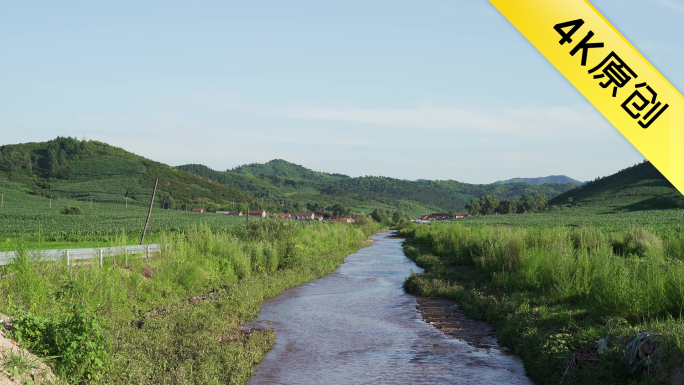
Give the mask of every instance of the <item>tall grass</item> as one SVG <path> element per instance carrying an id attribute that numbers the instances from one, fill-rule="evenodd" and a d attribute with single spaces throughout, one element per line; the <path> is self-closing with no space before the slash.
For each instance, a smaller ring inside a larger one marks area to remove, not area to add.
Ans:
<path id="1" fill-rule="evenodd" d="M 510 292 L 535 292 L 543 294 L 553 301 L 580 301 L 600 316 L 616 316 L 634 320 L 650 317 L 679 316 L 684 310 L 684 266 L 682 262 L 684 251 L 684 237 L 679 233 L 663 239 L 645 230 L 637 228 L 611 233 L 593 228 L 570 229 L 566 227 L 549 228 L 467 227 L 458 225 L 416 226 L 403 231 L 417 243 L 429 246 L 436 255 L 448 257 L 455 263 L 473 266 L 490 277 L 495 286 Z"/>
<path id="2" fill-rule="evenodd" d="M 684 324 L 683 311 L 684 297 L 683 234 L 675 229 L 657 235 L 638 227 L 615 231 L 588 227 L 520 228 L 497 226 L 432 225 L 401 230 L 408 240 L 404 247 L 405 253 L 426 271 L 420 274 L 412 274 L 403 285 L 412 294 L 450 298 L 456 300 L 469 317 L 488 321 L 496 327 L 499 342 L 520 356 L 525 364 L 528 376 L 538 384 L 595 383 L 617 384 L 632 383 L 677 383 L 684 355 Z M 634 361 L 625 358 L 628 344 L 644 331 L 652 333 L 655 350 L 652 356 Z M 610 341 L 610 347 L 601 353 L 596 346 L 601 338 Z"/>
<path id="3" fill-rule="evenodd" d="M 328 273 L 338 266 L 347 255 L 361 247 L 369 232 L 357 226 L 328 223 L 297 224 L 286 221 L 252 221 L 249 228 L 235 226 L 219 230 L 207 225 L 190 225 L 185 231 L 161 235 L 162 251 L 152 259 L 135 256 L 105 258 L 103 268 L 97 262 L 68 266 L 63 262 L 34 263 L 31 256 L 24 252 L 8 266 L 0 269 L 0 306 L 3 312 L 16 319 L 30 313 L 56 324 L 77 305 L 98 316 L 103 324 L 105 336 L 112 342 L 105 347 L 113 363 L 103 374 L 103 382 L 146 383 L 243 383 L 251 374 L 252 368 L 273 343 L 273 331 L 260 331 L 250 334 L 240 330 L 239 325 L 255 317 L 262 301 L 294 286 Z M 66 380 L 74 382 L 84 381 L 73 372 L 60 372 Z"/>

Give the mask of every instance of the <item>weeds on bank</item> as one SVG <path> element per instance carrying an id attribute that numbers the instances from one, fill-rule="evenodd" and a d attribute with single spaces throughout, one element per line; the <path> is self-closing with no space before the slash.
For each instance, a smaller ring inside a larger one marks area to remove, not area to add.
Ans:
<path id="1" fill-rule="evenodd" d="M 3 270 L 7 278 L 0 280 L 0 305 L 13 319 L 15 339 L 32 351 L 44 356 L 54 356 L 53 370 L 71 383 L 112 382 L 144 384 L 163 383 L 244 383 L 274 340 L 274 331 L 245 331 L 238 326 L 255 317 L 262 301 L 294 286 L 328 273 L 338 266 L 347 255 L 360 247 L 369 229 L 342 224 L 298 224 L 277 220 L 255 221 L 247 229 L 241 226 L 217 230 L 205 225 L 190 226 L 187 231 L 162 235 L 160 242 L 164 246 L 159 255 L 152 259 L 136 256 L 105 258 L 103 268 L 97 262 L 68 267 L 64 262 L 33 263 L 34 256 L 24 252 Z"/>
<path id="2" fill-rule="evenodd" d="M 523 358 L 531 378 L 540 383 L 616 383 L 659 381 L 667 382 L 674 366 L 681 365 L 680 357 L 684 356 L 684 345 L 679 336 L 684 335 L 684 324 L 681 320 L 684 284 L 684 268 L 681 261 L 682 234 L 672 234 L 664 239 L 639 229 L 611 233 L 590 228 L 531 228 L 439 226 L 413 226 L 401 233 L 411 240 L 405 247 L 406 254 L 426 269 L 425 273 L 412 275 L 405 283 L 406 290 L 419 295 L 447 297 L 459 302 L 470 317 L 491 321 L 497 328 L 500 341 Z M 644 330 L 658 334 L 659 360 L 649 357 L 629 363 L 623 359 L 626 345 Z M 596 343 L 605 337 L 609 344 L 597 352 Z"/>

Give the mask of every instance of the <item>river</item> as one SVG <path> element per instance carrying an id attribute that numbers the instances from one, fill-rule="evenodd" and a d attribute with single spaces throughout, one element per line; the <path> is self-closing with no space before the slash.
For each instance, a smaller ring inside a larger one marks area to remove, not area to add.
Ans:
<path id="1" fill-rule="evenodd" d="M 462 341 L 449 337 L 423 321 L 416 309 L 418 299 L 403 292 L 402 283 L 411 271 L 419 272 L 423 271 L 404 255 L 401 246 L 402 240 L 388 237 L 387 232 L 373 236 L 374 244 L 347 257 L 342 265 L 331 274 L 289 290 L 270 300 L 263 303 L 258 318 L 245 326 L 275 328 L 277 332 L 274 346 L 257 368 L 248 384 L 513 384 L 530 384 L 520 360 L 496 347 L 476 348 Z"/>

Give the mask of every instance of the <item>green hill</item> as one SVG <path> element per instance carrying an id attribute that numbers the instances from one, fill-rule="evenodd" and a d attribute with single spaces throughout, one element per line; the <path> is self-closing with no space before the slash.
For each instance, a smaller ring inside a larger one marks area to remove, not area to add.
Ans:
<path id="1" fill-rule="evenodd" d="M 562 193 L 577 185 L 550 183 L 539 185 L 533 185 L 525 183 L 515 183 L 503 185 L 476 185 L 452 181 L 430 181 L 426 180 L 412 181 L 383 177 L 366 176 L 353 178 L 339 174 L 332 174 L 314 171 L 282 160 L 274 160 L 264 164 L 254 164 L 243 166 L 224 172 L 213 170 L 205 166 L 194 164 L 179 166 L 178 168 L 249 193 L 266 200 L 279 202 L 284 210 L 305 207 L 311 201 L 316 208 L 318 203 L 325 208 L 337 202 L 355 210 L 368 212 L 378 207 L 398 209 L 414 215 L 438 211 L 462 211 L 469 200 L 486 195 L 495 195 L 502 199 L 518 199 L 525 194 L 533 195 L 539 193 L 552 197 Z"/>
<path id="2" fill-rule="evenodd" d="M 313 181 L 324 181 L 349 178 L 348 176 L 340 174 L 332 174 L 314 171 L 299 165 L 295 164 L 279 159 L 275 159 L 263 164 L 256 163 L 240 166 L 226 171 L 231 173 L 246 174 L 258 176 L 259 175 L 274 176 Z"/>
<path id="3" fill-rule="evenodd" d="M 595 180 L 559 195 L 550 201 L 550 204 L 567 204 L 571 197 L 573 205 L 600 207 L 607 210 L 643 210 L 684 208 L 684 197 L 672 185 L 649 161 L 645 162 L 623 170 L 613 175 Z"/>
<path id="4" fill-rule="evenodd" d="M 506 180 L 494 182 L 493 184 L 525 183 L 533 184 L 537 185 L 550 183 L 567 184 L 571 184 L 582 185 L 587 182 L 581 182 L 569 177 L 562 175 L 552 175 L 552 176 L 532 178 L 514 178 Z"/>
<path id="5" fill-rule="evenodd" d="M 129 204 L 149 204 L 155 179 L 159 178 L 157 201 L 167 209 L 179 208 L 185 205 L 208 204 L 218 206 L 244 202 L 254 202 L 254 198 L 236 189 L 206 179 L 161 163 L 150 160 L 104 143 L 93 141 L 79 141 L 74 138 L 59 138 L 46 142 L 9 145 L 0 146 L 0 180 L 4 179 L 17 189 L 39 196 L 103 202 L 122 202 L 128 198 Z"/>

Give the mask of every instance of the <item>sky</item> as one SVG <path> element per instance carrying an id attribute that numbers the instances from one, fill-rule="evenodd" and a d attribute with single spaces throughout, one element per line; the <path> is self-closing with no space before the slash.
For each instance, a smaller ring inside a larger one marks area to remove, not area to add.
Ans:
<path id="1" fill-rule="evenodd" d="M 579 180 L 592 180 L 643 161 L 643 156 L 486 0 L 405 1 L 195 1 L 39 2 L 8 2 L 0 14 L 0 145 L 44 141 L 63 135 L 98 140 L 169 165 L 200 163 L 218 170 L 281 158 L 315 170 L 356 176 L 371 175 L 408 179 L 449 179 L 472 183 L 489 183 L 508 178 L 566 175 Z M 592 0 L 593 5 L 681 92 L 684 88 L 684 0 Z"/>

